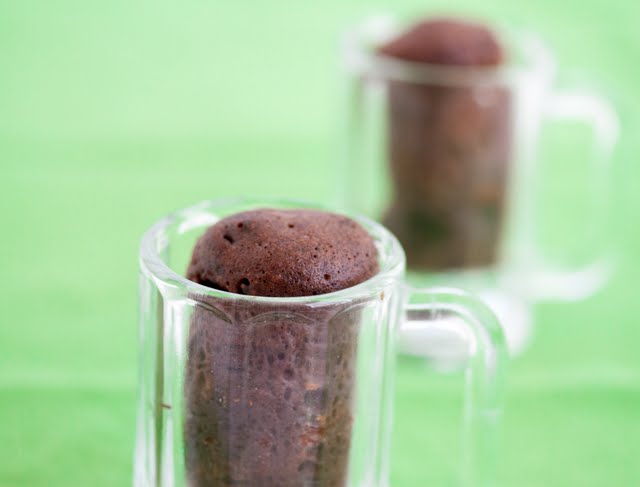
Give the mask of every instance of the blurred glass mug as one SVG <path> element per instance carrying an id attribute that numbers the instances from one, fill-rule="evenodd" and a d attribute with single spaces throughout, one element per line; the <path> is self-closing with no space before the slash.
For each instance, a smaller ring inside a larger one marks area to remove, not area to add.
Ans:
<path id="1" fill-rule="evenodd" d="M 464 347 L 467 358 L 463 439 L 459 486 L 482 487 L 493 485 L 495 456 L 494 439 L 502 407 L 501 392 L 505 353 L 501 330 L 490 310 L 463 292 L 445 289 L 407 290 L 403 283 L 405 258 L 397 239 L 383 227 L 363 217 L 354 218 L 372 235 L 379 253 L 380 270 L 374 277 L 354 287 L 324 295 L 290 298 L 257 297 L 223 292 L 191 282 L 182 276 L 196 240 L 208 226 L 231 214 L 260 207 L 297 208 L 305 206 L 293 203 L 262 203 L 242 200 L 207 202 L 168 216 L 154 225 L 143 237 L 140 253 L 140 382 L 134 481 L 135 487 L 179 486 L 330 486 L 387 487 L 394 373 L 394 344 L 407 326 L 442 346 Z"/>
<path id="2" fill-rule="evenodd" d="M 590 93 L 553 93 L 554 63 L 551 54 L 535 36 L 506 32 L 501 37 L 508 52 L 508 64 L 496 68 L 434 65 L 401 60 L 377 54 L 376 49 L 397 36 L 404 27 L 385 15 L 366 20 L 346 35 L 343 54 L 350 79 L 347 124 L 348 164 L 343 193 L 347 208 L 382 220 L 403 244 L 413 282 L 446 282 L 478 292 L 506 289 L 519 300 L 560 299 L 582 299 L 597 290 L 608 278 L 613 267 L 608 242 L 603 242 L 587 265 L 558 265 L 536 245 L 534 223 L 535 179 L 539 133 L 544 120 L 584 123 L 592 127 L 593 162 L 590 166 L 592 228 L 606 239 L 609 163 L 617 137 L 617 118 L 607 102 Z"/>

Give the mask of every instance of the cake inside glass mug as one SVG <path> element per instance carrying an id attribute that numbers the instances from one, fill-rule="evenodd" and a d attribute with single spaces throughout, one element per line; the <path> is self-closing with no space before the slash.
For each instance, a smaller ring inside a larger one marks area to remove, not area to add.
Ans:
<path id="1" fill-rule="evenodd" d="M 345 485 L 353 414 L 352 405 L 357 344 L 361 313 L 353 304 L 335 304 L 313 307 L 295 301 L 233 300 L 211 296 L 193 296 L 200 304 L 195 307 L 190 324 L 185 382 L 185 459 L 189 484 L 193 487 L 225 486 L 290 487 L 306 485 L 339 487 Z M 378 273 L 378 254 L 372 238 L 356 221 L 341 215 L 311 210 L 256 209 L 226 217 L 208 229 L 195 246 L 187 273 L 189 279 L 215 289 L 243 295 L 277 297 L 313 296 L 341 290 L 363 282 Z"/>
<path id="2" fill-rule="evenodd" d="M 399 239 L 406 251 L 408 268 L 415 270 L 446 270 L 488 266 L 495 262 L 502 228 L 508 175 L 511 157 L 512 136 L 511 93 L 501 81 L 476 83 L 470 79 L 466 82 L 464 69 L 458 71 L 458 83 L 424 80 L 413 82 L 390 80 L 388 86 L 388 155 L 394 198 L 383 219 L 384 223 Z M 427 65 L 436 70 L 441 66 L 465 68 L 496 68 L 504 63 L 505 54 L 495 34 L 482 24 L 454 19 L 431 19 L 419 23 L 378 49 L 378 55 Z"/>

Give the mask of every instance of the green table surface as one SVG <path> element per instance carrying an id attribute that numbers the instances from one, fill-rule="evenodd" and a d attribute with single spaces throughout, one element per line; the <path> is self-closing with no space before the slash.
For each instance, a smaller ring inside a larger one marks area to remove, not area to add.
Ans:
<path id="1" fill-rule="evenodd" d="M 613 231 L 620 258 L 618 271 L 606 288 L 583 303 L 539 303 L 533 308 L 536 326 L 531 347 L 511 364 L 500 463 L 500 485 L 524 487 L 631 487 L 640 483 L 640 332 L 637 277 L 640 272 L 640 225 L 639 109 L 640 4 L 631 1 L 549 0 L 466 2 L 342 2 L 191 0 L 184 2 L 121 0 L 90 2 L 75 0 L 3 0 L 0 6 L 0 487 L 130 486 L 136 391 L 137 245 L 143 231 L 164 213 L 205 199 L 236 195 L 296 198 L 331 203 L 336 194 L 341 80 L 337 52 L 339 31 L 364 12 L 392 7 L 401 12 L 440 11 L 466 12 L 539 31 L 555 49 L 561 68 L 560 84 L 585 80 L 608 95 L 620 113 L 622 137 L 615 157 Z M 396 437 L 393 450 L 393 486 L 451 485 L 446 478 L 456 459 L 454 429 L 459 410 L 456 377 L 437 379 L 417 360 L 402 358 L 398 370 Z M 544 216 L 553 235 L 566 226 L 561 215 L 575 184 L 562 166 L 581 156 L 567 146 L 552 159 Z"/>

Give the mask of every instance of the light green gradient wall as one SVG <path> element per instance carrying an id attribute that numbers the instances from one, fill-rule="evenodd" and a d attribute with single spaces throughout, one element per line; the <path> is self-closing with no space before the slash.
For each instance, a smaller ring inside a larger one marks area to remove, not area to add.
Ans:
<path id="1" fill-rule="evenodd" d="M 639 84 L 640 9 L 635 2 L 569 1 L 407 2 L 278 1 L 142 1 L 5 0 L 0 5 L 0 311 L 0 485 L 4 487 L 129 485 L 135 408 L 137 243 L 146 226 L 168 211 L 207 198 L 237 195 L 293 197 L 330 202 L 335 193 L 337 144 L 340 129 L 338 33 L 360 14 L 393 5 L 398 12 L 459 11 L 535 29 L 555 48 L 561 65 L 568 69 L 560 80 L 567 85 L 583 78 L 609 95 L 619 111 L 623 130 L 615 174 L 615 212 L 622 263 L 614 281 L 599 295 L 580 305 L 549 304 L 536 307 L 537 331 L 531 350 L 512 365 L 501 471 L 502 486 L 634 486 L 640 476 L 636 454 L 640 446 L 640 314 L 636 305 L 640 267 L 640 167 L 635 163 L 640 149 L 640 107 Z M 425 486 L 429 480 L 442 478 L 453 461 L 447 440 L 439 441 L 455 417 L 456 395 L 449 381 L 428 380 L 419 362 L 403 360 L 400 368 L 393 480 L 396 486 Z M 549 168 L 555 191 L 572 190 L 572 179 Z M 570 160 L 574 152 L 566 146 L 553 160 Z M 581 68 L 579 75 L 568 74 L 569 68 Z M 545 212 L 555 215 L 553 203 Z"/>

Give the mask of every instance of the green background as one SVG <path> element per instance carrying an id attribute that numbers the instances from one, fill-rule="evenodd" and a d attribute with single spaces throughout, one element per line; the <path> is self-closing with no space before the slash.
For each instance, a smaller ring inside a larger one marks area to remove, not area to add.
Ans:
<path id="1" fill-rule="evenodd" d="M 158 1 L 3 0 L 0 4 L 0 352 L 0 486 L 130 486 L 135 409 L 136 353 L 137 247 L 140 236 L 151 223 L 169 211 L 205 199 L 234 195 L 292 197 L 331 203 L 336 193 L 341 79 L 337 53 L 339 32 L 361 14 L 391 5 L 398 11 L 460 11 L 537 30 L 553 47 L 563 68 L 580 68 L 578 74 L 561 75 L 561 84 L 586 79 L 608 95 L 619 111 L 623 133 L 615 158 L 613 223 L 621 264 L 612 282 L 596 296 L 579 304 L 542 304 L 535 307 L 536 330 L 532 346 L 511 365 L 500 470 L 501 486 L 632 486 L 640 483 L 640 336 L 637 275 L 640 271 L 640 169 L 635 160 L 640 148 L 639 96 L 640 4 L 632 1 L 552 0 L 417 3 L 403 0 L 390 3 L 286 0 Z M 431 380 L 419 361 L 402 359 L 399 367 L 393 485 L 422 487 L 443 476 L 456 457 L 449 440 L 439 440 L 454 419 L 458 404 L 451 383 Z M 574 191 L 573 179 L 560 169 L 578 156 L 566 146 L 551 167 L 549 198 Z M 559 197 L 543 205 L 551 228 L 563 228 L 566 222 L 557 215 L 568 199 Z"/>

